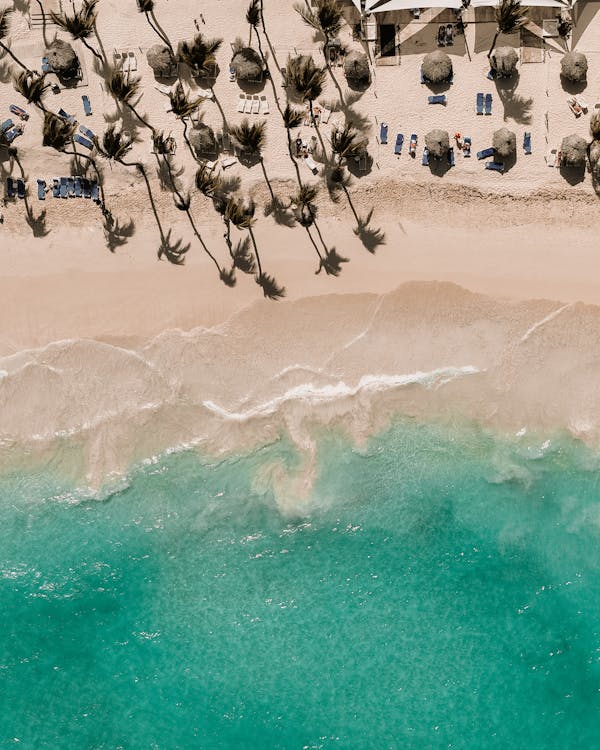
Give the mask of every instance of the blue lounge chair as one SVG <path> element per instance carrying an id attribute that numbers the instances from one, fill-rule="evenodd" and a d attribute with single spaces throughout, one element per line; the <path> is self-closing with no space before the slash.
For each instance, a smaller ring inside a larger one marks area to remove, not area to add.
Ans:
<path id="1" fill-rule="evenodd" d="M 491 157 L 494 155 L 495 151 L 493 147 L 491 147 L 477 152 L 477 159 L 480 160 Z"/>
<path id="2" fill-rule="evenodd" d="M 420 83 L 422 84 L 426 84 L 427 82 L 427 80 L 425 76 L 422 68 L 421 67 L 420 76 Z"/>
<path id="3" fill-rule="evenodd" d="M 74 117 L 68 114 L 65 110 L 61 108 L 58 113 L 61 117 L 69 122 L 74 125 L 76 124 L 76 121 Z"/>
<path id="4" fill-rule="evenodd" d="M 388 127 L 387 123 L 381 123 L 380 130 L 380 143 L 383 145 L 387 145 Z"/>
<path id="5" fill-rule="evenodd" d="M 486 170 L 499 171 L 497 172 L 503 173 L 504 171 L 504 165 L 503 163 L 495 162 L 488 162 L 484 165 Z"/>
<path id="6" fill-rule="evenodd" d="M 493 69 L 489 69 L 491 70 L 487 73 L 487 78 L 490 80 L 495 80 L 496 76 L 495 72 Z"/>
<path id="7" fill-rule="evenodd" d="M 531 141 L 531 132 L 525 132 L 524 135 L 524 139 L 523 143 L 524 153 L 529 156 L 532 152 Z"/>
<path id="8" fill-rule="evenodd" d="M 422 165 L 424 166 L 428 166 L 429 164 L 429 153 L 427 147 L 424 147 L 422 159 Z"/>
<path id="9" fill-rule="evenodd" d="M 454 148 L 450 146 L 448 153 L 448 162 L 451 167 L 455 167 L 455 157 Z"/>
<path id="10" fill-rule="evenodd" d="M 397 155 L 400 155 L 402 149 L 404 138 L 403 134 L 397 134 L 394 153 Z"/>
<path id="11" fill-rule="evenodd" d="M 46 184 L 45 180 L 43 180 L 38 178 L 37 180 L 38 190 L 38 200 L 45 200 L 45 194 Z"/>
<path id="12" fill-rule="evenodd" d="M 19 199 L 24 199 L 25 197 L 25 184 L 24 180 L 20 179 L 17 179 L 17 194 Z"/>
<path id="13" fill-rule="evenodd" d="M 92 109 L 91 104 L 87 95 L 82 95 L 82 99 L 84 110 L 86 116 L 91 116 L 92 114 Z"/>
<path id="14" fill-rule="evenodd" d="M 476 109 L 477 115 L 483 115 L 484 103 L 484 94 L 482 93 L 477 93 L 476 104 Z"/>
<path id="15" fill-rule="evenodd" d="M 472 157 L 471 156 L 471 150 L 472 140 L 470 136 L 465 136 L 463 140 L 464 145 L 463 148 L 463 157 L 468 158 Z"/>
<path id="16" fill-rule="evenodd" d="M 12 119 L 7 119 L 1 124 L 0 125 L 0 132 L 4 133 L 6 131 L 14 127 L 14 123 Z"/>
<path id="17" fill-rule="evenodd" d="M 12 128 L 4 133 L 4 137 L 7 143 L 11 143 L 18 137 L 22 135 L 22 131 L 16 127 Z"/>
<path id="18" fill-rule="evenodd" d="M 431 104 L 441 104 L 446 105 L 447 103 L 446 95 L 444 94 L 440 94 L 442 95 L 433 95 L 428 97 L 428 103 Z"/>
<path id="19" fill-rule="evenodd" d="M 91 130 L 86 127 L 82 125 L 80 125 L 79 131 L 87 138 L 91 141 L 93 141 L 95 137 L 95 134 Z"/>
<path id="20" fill-rule="evenodd" d="M 75 197 L 77 198 L 81 198 L 83 193 L 82 192 L 82 182 L 81 177 L 77 176 L 75 178 Z"/>
<path id="21" fill-rule="evenodd" d="M 41 67 L 42 73 L 46 73 L 51 72 L 52 69 L 49 63 L 49 61 L 48 57 L 42 57 L 42 62 Z"/>
<path id="22" fill-rule="evenodd" d="M 82 178 L 83 190 L 84 199 L 85 198 L 87 199 L 91 198 L 91 187 L 90 182 L 87 178 Z"/>
<path id="23" fill-rule="evenodd" d="M 7 191 L 7 197 L 10 198 L 14 198 L 16 193 L 16 186 L 14 182 L 12 177 L 7 177 L 6 183 Z"/>
<path id="24" fill-rule="evenodd" d="M 92 200 L 98 203 L 100 201 L 99 192 L 99 186 L 97 182 L 93 180 L 91 187 L 91 196 Z"/>
<path id="25" fill-rule="evenodd" d="M 60 182 L 58 178 L 54 178 L 53 181 L 53 186 L 52 191 L 54 199 L 55 198 L 59 198 L 60 196 Z"/>
<path id="26" fill-rule="evenodd" d="M 416 151 L 418 139 L 417 134 L 413 133 L 410 138 L 409 147 L 409 155 L 414 158 L 416 154 Z"/>
<path id="27" fill-rule="evenodd" d="M 67 186 L 67 178 L 65 177 L 61 177 L 60 180 L 60 197 L 65 199 L 68 197 Z"/>
<path id="28" fill-rule="evenodd" d="M 77 143 L 89 150 L 93 150 L 94 145 L 93 142 L 76 133 L 73 137 L 73 140 Z"/>
<path id="29" fill-rule="evenodd" d="M 14 104 L 10 104 L 9 107 L 10 112 L 18 116 L 21 120 L 26 121 L 29 119 L 29 115 L 23 108 L 19 106 Z"/>
<path id="30" fill-rule="evenodd" d="M 485 95 L 485 115 L 491 115 L 492 113 L 492 95 L 493 94 L 489 93 Z"/>
<path id="31" fill-rule="evenodd" d="M 71 197 L 75 197 L 74 177 L 71 176 L 67 178 L 67 188 L 68 196 Z"/>

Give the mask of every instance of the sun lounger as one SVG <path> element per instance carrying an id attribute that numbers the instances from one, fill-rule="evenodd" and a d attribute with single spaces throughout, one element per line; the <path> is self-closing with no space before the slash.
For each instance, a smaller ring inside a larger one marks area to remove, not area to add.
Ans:
<path id="1" fill-rule="evenodd" d="M 91 185 L 89 180 L 85 178 L 82 178 L 83 195 L 85 199 L 90 199 L 91 197 Z"/>
<path id="2" fill-rule="evenodd" d="M 267 115 L 270 113 L 270 108 L 268 100 L 266 96 L 261 94 L 260 99 L 260 114 Z"/>
<path id="3" fill-rule="evenodd" d="M 53 180 L 52 193 L 54 198 L 59 198 L 60 196 L 60 182 L 58 178 L 53 178 Z"/>
<path id="4" fill-rule="evenodd" d="M 9 130 L 4 133 L 4 138 L 7 143 L 11 143 L 18 137 L 22 135 L 22 130 L 16 126 Z"/>
<path id="5" fill-rule="evenodd" d="M 491 157 L 494 155 L 495 151 L 496 150 L 492 147 L 477 152 L 477 159 L 480 160 Z"/>
<path id="6" fill-rule="evenodd" d="M 167 86 L 163 84 L 157 83 L 155 83 L 154 88 L 160 92 L 161 93 L 167 96 L 170 96 L 171 92 L 171 86 Z"/>
<path id="7" fill-rule="evenodd" d="M 433 95 L 428 97 L 428 103 L 431 104 L 441 104 L 446 105 L 447 103 L 446 95 L 444 94 L 440 94 L 442 95 Z"/>
<path id="8" fill-rule="evenodd" d="M 441 47 L 446 46 L 446 26 L 441 24 L 438 28 L 437 39 L 437 45 Z"/>
<path id="9" fill-rule="evenodd" d="M 92 114 L 92 109 L 90 101 L 88 96 L 86 95 L 82 95 L 82 101 L 84 109 L 85 115 L 87 116 L 91 116 Z"/>
<path id="10" fill-rule="evenodd" d="M 88 150 L 92 150 L 94 146 L 93 142 L 77 133 L 73 135 L 73 140 Z"/>
<path id="11" fill-rule="evenodd" d="M 75 197 L 77 198 L 81 198 L 83 193 L 82 192 L 82 181 L 81 177 L 77 176 L 75 178 Z"/>
<path id="12" fill-rule="evenodd" d="M 388 141 L 387 142 L 388 132 L 388 127 L 387 123 L 381 123 L 380 130 L 380 142 L 382 145 L 386 145 Z"/>
<path id="13" fill-rule="evenodd" d="M 546 156 L 546 158 L 547 166 L 551 167 L 555 167 L 557 163 L 557 157 L 558 159 L 557 152 L 558 154 L 557 149 L 551 149 Z"/>
<path id="14" fill-rule="evenodd" d="M 499 162 L 486 162 L 485 167 L 486 170 L 497 171 L 501 173 L 505 172 L 504 171 L 504 164 Z"/>
<path id="15" fill-rule="evenodd" d="M 409 144 L 409 155 L 413 157 L 416 155 L 417 142 L 418 138 L 417 139 L 417 134 L 413 133 L 411 136 Z"/>
<path id="16" fill-rule="evenodd" d="M 252 114 L 259 114 L 260 110 L 260 100 L 258 95 L 254 95 L 252 99 Z"/>
<path id="17" fill-rule="evenodd" d="M 95 134 L 89 129 L 82 125 L 81 125 L 79 129 L 80 132 L 87 138 L 91 141 L 93 141 L 95 137 Z"/>
<path id="18" fill-rule="evenodd" d="M 428 166 L 429 164 L 429 153 L 427 147 L 425 147 L 423 151 L 422 160 L 422 165 L 424 166 Z"/>
<path id="19" fill-rule="evenodd" d="M 314 161 L 310 155 L 307 155 L 304 159 L 305 163 L 312 173 L 316 175 L 318 172 L 318 166 L 316 162 Z"/>
<path id="20" fill-rule="evenodd" d="M 50 66 L 48 57 L 42 57 L 41 65 L 41 69 L 43 74 L 50 72 L 51 72 L 51 66 Z"/>
<path id="21" fill-rule="evenodd" d="M 445 40 L 446 46 L 450 46 L 453 45 L 453 25 L 449 23 L 449 24 L 446 25 L 445 36 Z"/>
<path id="22" fill-rule="evenodd" d="M 71 176 L 67 178 L 67 188 L 68 196 L 71 197 L 75 197 L 75 189 L 74 178 L 75 177 Z"/>
<path id="23" fill-rule="evenodd" d="M 531 132 L 525 132 L 524 135 L 523 145 L 524 153 L 529 156 L 532 152 L 531 143 Z"/>
<path id="24" fill-rule="evenodd" d="M 246 96 L 244 93 L 240 93 L 239 96 L 237 110 L 238 112 L 243 113 L 245 108 L 246 102 Z"/>
<path id="25" fill-rule="evenodd" d="M 68 197 L 67 178 L 65 177 L 61 177 L 60 180 L 60 197 L 65 199 Z"/>
<path id="26" fill-rule="evenodd" d="M 14 123 L 12 119 L 7 119 L 1 124 L 0 125 L 0 132 L 3 133 L 13 127 L 14 127 Z"/>
<path id="27" fill-rule="evenodd" d="M 235 82 L 236 80 L 236 72 L 234 67 L 230 65 L 229 68 L 229 78 L 230 82 Z"/>
<path id="28" fill-rule="evenodd" d="M 12 177 L 7 177 L 6 182 L 7 197 L 10 199 L 15 197 L 16 193 L 16 185 L 14 182 Z"/>
<path id="29" fill-rule="evenodd" d="M 196 90 L 197 95 L 202 98 L 211 100 L 215 97 L 211 89 L 206 89 L 200 88 Z"/>
<path id="30" fill-rule="evenodd" d="M 397 135 L 394 152 L 396 155 L 400 155 L 402 149 L 404 138 L 403 134 L 397 134 Z"/>
<path id="31" fill-rule="evenodd" d="M 69 122 L 74 125 L 76 122 L 75 118 L 67 113 L 64 109 L 60 108 L 58 113 L 61 117 Z"/>
<path id="32" fill-rule="evenodd" d="M 476 111 L 477 115 L 483 115 L 484 105 L 484 94 L 482 93 L 477 93 L 476 102 Z"/>
<path id="33" fill-rule="evenodd" d="M 247 95 L 246 98 L 244 111 L 247 115 L 252 113 L 252 97 L 249 95 Z"/>
<path id="34" fill-rule="evenodd" d="M 320 120 L 322 124 L 328 124 L 331 114 L 331 110 L 324 107 L 323 107 L 321 111 Z"/>
<path id="35" fill-rule="evenodd" d="M 10 104 L 9 107 L 10 112 L 18 116 L 21 120 L 26 121 L 29 119 L 29 114 L 22 108 L 14 104 Z"/>
<path id="36" fill-rule="evenodd" d="M 454 148 L 450 147 L 448 151 L 448 162 L 451 167 L 455 167 L 455 155 Z"/>
<path id="37" fill-rule="evenodd" d="M 471 157 L 471 150 L 472 140 L 470 136 L 465 136 L 463 140 L 463 155 L 466 159 Z"/>
<path id="38" fill-rule="evenodd" d="M 492 69 L 488 72 L 486 77 L 490 80 L 495 80 L 496 76 L 495 71 Z"/>
<path id="39" fill-rule="evenodd" d="M 492 113 L 492 95 L 493 94 L 489 93 L 485 95 L 485 115 L 491 115 Z"/>
<path id="40" fill-rule="evenodd" d="M 99 190 L 99 186 L 97 182 L 98 181 L 93 181 L 91 187 L 91 198 L 94 202 L 99 203 L 100 201 Z"/>
<path id="41" fill-rule="evenodd" d="M 25 197 L 25 181 L 18 177 L 17 182 L 17 194 L 19 199 L 24 199 Z"/>
<path id="42" fill-rule="evenodd" d="M 39 179 L 38 177 L 37 181 L 38 191 L 38 200 L 45 200 L 46 184 L 45 180 Z"/>

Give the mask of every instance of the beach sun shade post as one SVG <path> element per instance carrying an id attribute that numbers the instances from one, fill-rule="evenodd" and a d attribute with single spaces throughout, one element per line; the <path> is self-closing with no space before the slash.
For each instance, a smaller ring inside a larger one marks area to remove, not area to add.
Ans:
<path id="1" fill-rule="evenodd" d="M 425 134 L 425 143 L 429 156 L 437 159 L 441 159 L 448 155 L 450 145 L 450 141 L 448 132 L 440 129 L 434 129 Z"/>
<path id="2" fill-rule="evenodd" d="M 516 153 L 516 134 L 506 128 L 502 128 L 494 132 L 492 139 L 492 144 L 495 155 L 505 159 L 513 157 Z"/>
<path id="3" fill-rule="evenodd" d="M 568 167 L 583 167 L 586 162 L 588 144 L 584 138 L 576 134 L 572 134 L 563 138 L 561 145 L 561 164 Z"/>
<path id="4" fill-rule="evenodd" d="M 450 57 L 445 53 L 437 49 L 436 51 L 429 53 L 424 57 L 422 65 L 422 72 L 426 81 L 433 83 L 441 83 L 450 80 L 452 75 L 452 63 Z"/>

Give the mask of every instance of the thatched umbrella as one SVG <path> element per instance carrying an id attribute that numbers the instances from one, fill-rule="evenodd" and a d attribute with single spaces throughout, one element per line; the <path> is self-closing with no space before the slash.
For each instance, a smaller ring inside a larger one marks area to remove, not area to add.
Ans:
<path id="1" fill-rule="evenodd" d="M 370 81 L 370 71 L 368 59 L 365 53 L 358 51 L 351 51 L 346 57 L 344 63 L 344 70 L 346 78 L 351 82 L 363 85 L 368 85 Z"/>
<path id="2" fill-rule="evenodd" d="M 149 49 L 146 56 L 149 65 L 157 77 L 167 77 L 173 75 L 175 60 L 171 51 L 166 45 L 156 44 Z"/>
<path id="3" fill-rule="evenodd" d="M 588 65 L 587 59 L 585 55 L 579 52 L 568 52 L 561 58 L 561 73 L 562 77 L 571 82 L 576 83 L 582 82 L 586 80 Z"/>
<path id="4" fill-rule="evenodd" d="M 592 114 L 590 118 L 590 131 L 591 135 L 594 140 L 600 140 L 600 110 L 595 110 Z"/>
<path id="5" fill-rule="evenodd" d="M 428 132 L 425 137 L 425 144 L 430 156 L 434 158 L 439 159 L 443 157 L 448 153 L 450 146 L 449 136 L 448 132 L 440 129 L 435 129 Z"/>
<path id="6" fill-rule="evenodd" d="M 502 158 L 509 158 L 515 155 L 516 151 L 516 134 L 504 127 L 494 132 L 492 139 L 492 145 L 496 154 Z"/>
<path id="7" fill-rule="evenodd" d="M 490 58 L 490 61 L 492 68 L 499 77 L 510 77 L 515 72 L 518 59 L 518 55 L 514 48 L 505 46 L 496 48 Z"/>
<path id="8" fill-rule="evenodd" d="M 217 141 L 213 130 L 208 126 L 203 123 L 198 123 L 191 131 L 189 135 L 189 141 L 197 155 L 214 154 L 218 151 Z"/>
<path id="9" fill-rule="evenodd" d="M 600 171 L 600 140 L 595 140 L 590 144 L 589 151 L 589 158 L 590 164 L 594 173 L 598 174 Z"/>
<path id="10" fill-rule="evenodd" d="M 237 80 L 244 82 L 261 82 L 263 74 L 263 63 L 260 54 L 250 47 L 242 47 L 236 51 L 231 61 L 231 65 L 235 71 Z"/>
<path id="11" fill-rule="evenodd" d="M 437 49 L 436 51 L 429 53 L 424 57 L 422 65 L 422 71 L 425 79 L 433 83 L 440 83 L 449 80 L 452 74 L 452 63 L 450 57 L 445 53 Z"/>
<path id="12" fill-rule="evenodd" d="M 561 145 L 561 164 L 568 167 L 580 167 L 584 166 L 586 161 L 588 144 L 584 138 L 576 134 L 573 134 L 563 138 Z"/>
<path id="13" fill-rule="evenodd" d="M 72 46 L 63 40 L 56 38 L 44 53 L 53 72 L 60 76 L 66 77 L 73 76 L 77 71 L 79 67 L 79 62 L 76 54 Z"/>

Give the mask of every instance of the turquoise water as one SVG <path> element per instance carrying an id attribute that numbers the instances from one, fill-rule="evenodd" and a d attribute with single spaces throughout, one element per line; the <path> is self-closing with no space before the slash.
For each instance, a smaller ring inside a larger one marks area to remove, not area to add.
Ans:
<path id="1" fill-rule="evenodd" d="M 399 424 L 358 451 L 333 434 L 321 440 L 319 474 L 308 511 L 293 520 L 280 514 L 264 479 L 254 482 L 264 465 L 294 468 L 298 459 L 285 441 L 235 460 L 210 465 L 193 454 L 172 455 L 133 474 L 129 487 L 105 500 L 73 503 L 69 489 L 47 476 L 7 477 L 0 486 L 0 747 L 70 749 L 149 748 L 593 748 L 600 744 L 600 652 L 599 493 L 600 463 L 591 452 L 564 439 L 544 448 L 532 438 L 503 442 L 474 429 Z"/>

